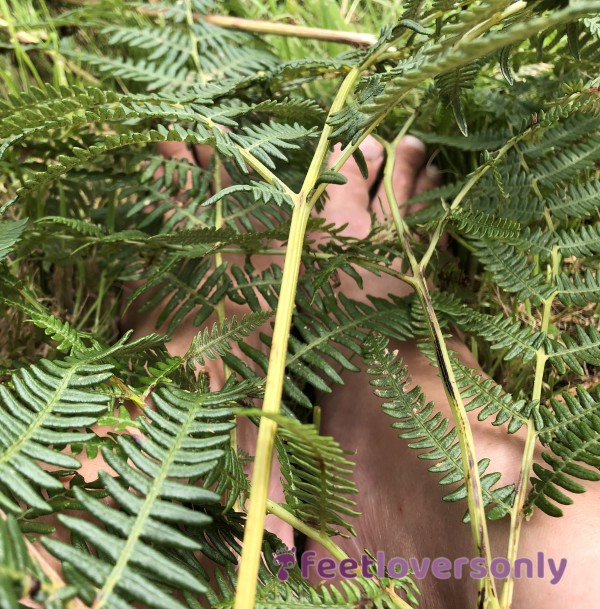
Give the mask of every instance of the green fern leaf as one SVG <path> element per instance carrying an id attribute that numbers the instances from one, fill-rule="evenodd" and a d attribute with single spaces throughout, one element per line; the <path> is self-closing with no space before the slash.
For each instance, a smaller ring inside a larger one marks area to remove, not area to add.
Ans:
<path id="1" fill-rule="evenodd" d="M 251 410 L 240 413 L 249 416 L 266 416 L 276 422 L 279 428 L 278 433 L 282 441 L 278 445 L 284 494 L 286 499 L 286 508 L 299 519 L 329 536 L 338 535 L 348 537 L 348 533 L 354 535 L 354 530 L 348 519 L 359 515 L 354 509 L 357 503 L 350 497 L 358 492 L 351 478 L 353 463 L 347 459 L 348 451 L 343 451 L 336 440 L 327 436 L 321 436 L 313 424 L 305 424 L 284 416 L 267 414 L 260 410 Z"/>
<path id="2" fill-rule="evenodd" d="M 564 512 L 554 504 L 571 505 L 574 501 L 562 492 L 561 488 L 573 493 L 582 493 L 586 490 L 584 486 L 575 480 L 596 481 L 600 480 L 600 474 L 597 470 L 600 466 L 600 418 L 597 413 L 599 404 L 597 395 L 594 399 L 583 387 L 577 387 L 577 397 L 566 392 L 562 394 L 562 400 L 554 399 L 550 400 L 551 409 L 542 405 L 537 418 L 537 426 L 553 454 L 545 452 L 541 455 L 550 468 L 534 463 L 533 468 L 536 476 L 532 478 L 532 489 L 527 500 L 526 510 L 530 513 L 535 505 L 550 516 L 560 517 Z"/>
<path id="3" fill-rule="evenodd" d="M 0 222 L 0 260 L 8 255 L 14 246 L 20 239 L 24 231 L 28 221 L 28 219 L 21 219 L 23 220 L 5 221 Z"/>
<path id="4" fill-rule="evenodd" d="M 481 239 L 489 239 L 512 240 L 518 237 L 521 228 L 519 224 L 507 218 L 496 218 L 481 211 L 458 208 L 451 214 L 450 219 L 457 227 L 461 231 Z"/>
<path id="5" fill-rule="evenodd" d="M 526 256 L 517 251 L 512 245 L 495 243 L 487 240 L 477 240 L 475 244 L 477 251 L 477 256 L 484 265 L 487 271 L 491 272 L 498 285 L 508 292 L 513 293 L 520 298 L 530 298 L 537 303 L 546 299 L 555 291 L 554 287 L 545 283 L 545 275 L 536 273 L 536 264 L 528 260 Z"/>
<path id="6" fill-rule="evenodd" d="M 291 209 L 293 205 L 291 199 L 287 193 L 273 185 L 253 181 L 249 184 L 245 185 L 235 185 L 227 187 L 223 189 L 205 201 L 203 205 L 207 206 L 212 205 L 217 202 L 233 193 L 246 192 L 250 192 L 253 196 L 255 202 L 267 203 L 274 202 L 279 206 L 286 205 Z"/>
<path id="7" fill-rule="evenodd" d="M 600 206 L 600 180 L 594 180 L 580 184 L 569 184 L 568 188 L 566 193 L 559 195 L 551 195 L 546 202 L 547 207 L 553 216 L 560 220 L 565 220 L 569 218 L 583 218 L 594 213 Z"/>
<path id="8" fill-rule="evenodd" d="M 210 332 L 208 327 L 194 338 L 186 354 L 184 359 L 193 359 L 201 365 L 205 364 L 205 358 L 214 359 L 224 355 L 230 350 L 232 341 L 239 342 L 248 336 L 274 315 L 273 311 L 251 313 L 243 316 L 239 323 L 235 316 L 230 321 L 224 320 L 221 326 L 215 322 Z"/>
<path id="9" fill-rule="evenodd" d="M 490 315 L 464 309 L 464 315 L 456 320 L 457 325 L 464 331 L 477 334 L 489 342 L 492 349 L 506 349 L 503 359 L 508 361 L 520 355 L 525 363 L 536 357 L 537 350 L 544 342 L 545 336 L 542 332 L 534 331 L 529 327 L 509 318 L 505 318 L 503 314 Z"/>
<path id="10" fill-rule="evenodd" d="M 425 451 L 418 454 L 419 458 L 436 461 L 435 465 L 428 468 L 430 472 L 446 474 L 440 481 L 441 485 L 462 483 L 460 487 L 444 497 L 445 501 L 456 501 L 466 498 L 467 493 L 464 481 L 460 450 L 455 428 L 449 429 L 449 421 L 441 416 L 440 412 L 434 413 L 434 402 L 426 403 L 424 395 L 419 386 L 409 389 L 410 379 L 408 369 L 396 355 L 387 350 L 387 340 L 380 336 L 372 335 L 365 342 L 364 360 L 369 366 L 368 372 L 375 377 L 370 382 L 375 388 L 375 394 L 385 399 L 383 410 L 390 416 L 397 420 L 391 426 L 401 430 L 400 437 L 412 440 L 409 447 Z M 500 478 L 498 473 L 485 473 L 489 465 L 489 459 L 483 459 L 477 464 L 481 479 L 484 504 L 490 507 L 488 517 L 492 519 L 502 518 L 510 509 L 514 494 L 514 485 L 497 488 L 493 488 Z"/>
<path id="11" fill-rule="evenodd" d="M 571 147 L 559 154 L 554 155 L 538 165 L 535 169 L 534 174 L 538 180 L 547 185 L 560 184 L 558 183 L 565 182 L 579 174 L 581 171 L 592 168 L 600 158 L 600 138 L 592 138 L 584 142 Z"/>
<path id="12" fill-rule="evenodd" d="M 589 364 L 593 366 L 600 366 L 600 331 L 592 325 L 585 328 L 576 324 L 575 329 L 575 337 L 571 336 L 568 332 L 564 332 L 561 337 L 561 341 L 551 339 L 547 339 L 546 343 L 547 353 L 550 361 L 560 374 L 565 374 L 567 369 L 573 370 L 576 373 L 581 375 L 586 374 L 582 364 Z"/>
<path id="13" fill-rule="evenodd" d="M 168 556 L 165 548 L 197 549 L 199 544 L 180 532 L 179 525 L 205 527 L 211 520 L 200 508 L 216 504 L 220 496 L 202 486 L 183 482 L 205 477 L 224 456 L 223 447 L 229 443 L 229 432 L 234 427 L 232 405 L 254 393 L 254 386 L 250 383 L 237 384 L 231 380 L 218 393 L 186 392 L 171 386 L 160 389 L 153 397 L 157 410 L 147 412 L 140 425 L 145 437 L 139 444 L 124 436 L 118 436 L 119 454 L 105 448 L 102 452 L 106 463 L 120 476 L 116 480 L 104 472 L 100 474 L 102 484 L 125 513 L 78 493 L 81 503 L 104 527 L 89 523 L 85 519 L 61 516 L 62 523 L 96 549 L 97 556 L 85 555 L 82 551 L 58 541 L 46 539 L 43 543 L 52 553 L 71 566 L 95 588 L 98 607 L 123 606 L 135 599 L 152 608 L 166 607 L 179 609 L 183 607 L 168 591 L 186 590 L 201 595 L 207 587 L 185 567 Z"/>
<path id="14" fill-rule="evenodd" d="M 560 301 L 567 306 L 572 305 L 583 307 L 590 303 L 595 303 L 600 302 L 600 273 L 593 273 L 588 269 L 581 273 L 576 273 L 572 276 L 562 273 L 557 276 L 557 281 L 558 291 L 557 295 Z"/>
<path id="15" fill-rule="evenodd" d="M 107 410 L 108 398 L 101 390 L 101 385 L 110 377 L 113 365 L 96 363 L 109 352 L 101 351 L 72 360 L 56 361 L 41 360 L 38 364 L 25 368 L 14 374 L 11 380 L 12 390 L 5 385 L 0 385 L 0 423 L 3 430 L 0 434 L 0 505 L 12 511 L 22 511 L 12 497 L 17 497 L 27 505 L 42 511 L 50 511 L 50 506 L 36 488 L 62 489 L 62 483 L 41 468 L 42 463 L 72 470 L 81 467 L 77 460 L 60 452 L 63 445 L 90 440 L 95 434 L 69 430 L 85 429 L 95 424 L 99 416 Z"/>
<path id="16" fill-rule="evenodd" d="M 579 230 L 573 229 L 560 231 L 558 237 L 560 250 L 564 256 L 575 256 L 583 259 L 600 254 L 600 223 L 593 226 L 583 225 Z"/>
<path id="17" fill-rule="evenodd" d="M 514 433 L 527 423 L 532 409 L 532 404 L 528 404 L 523 400 L 516 400 L 509 394 L 504 392 L 501 386 L 497 384 L 491 379 L 484 377 L 475 370 L 462 364 L 453 356 L 452 364 L 460 394 L 465 402 L 467 411 L 479 409 L 478 420 L 483 421 L 493 415 L 497 415 L 492 424 L 496 426 L 508 422 L 508 433 Z"/>

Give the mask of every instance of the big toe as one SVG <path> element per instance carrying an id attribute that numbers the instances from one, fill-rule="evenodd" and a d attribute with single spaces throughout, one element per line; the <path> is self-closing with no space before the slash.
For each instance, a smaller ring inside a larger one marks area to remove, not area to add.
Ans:
<path id="1" fill-rule="evenodd" d="M 368 177 L 363 176 L 357 163 L 354 158 L 350 158 L 344 165 L 341 172 L 347 178 L 347 183 L 343 185 L 332 185 L 327 188 L 328 199 L 320 216 L 325 218 L 327 223 L 332 223 L 337 226 L 347 225 L 342 234 L 363 239 L 370 231 L 369 194 L 379 175 L 384 159 L 384 148 L 374 137 L 368 136 L 359 148 L 364 156 Z M 334 149 L 329 164 L 334 164 L 341 154 L 341 148 L 338 144 Z"/>

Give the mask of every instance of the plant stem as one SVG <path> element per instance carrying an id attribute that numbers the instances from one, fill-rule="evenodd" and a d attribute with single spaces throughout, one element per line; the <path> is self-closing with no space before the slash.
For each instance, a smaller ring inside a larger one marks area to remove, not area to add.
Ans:
<path id="1" fill-rule="evenodd" d="M 340 561 L 349 557 L 338 545 L 334 543 L 328 535 L 313 528 L 306 524 L 295 516 L 290 512 L 272 500 L 267 500 L 267 511 L 305 535 L 310 539 L 318 543 L 332 555 L 336 560 Z"/>
<path id="2" fill-rule="evenodd" d="M 201 15 L 200 18 L 206 22 L 221 27 L 253 33 L 268 34 L 325 41 L 360 46 L 371 46 L 377 41 L 377 37 L 369 33 L 348 32 L 267 21 L 249 19 L 219 15 Z"/>
<path id="3" fill-rule="evenodd" d="M 311 196 L 329 148 L 329 142 L 333 129 L 326 121 L 300 192 L 291 194 L 294 205 L 285 259 L 280 293 L 269 360 L 263 407 L 263 412 L 270 414 L 279 414 L 285 373 L 287 350 L 300 266 L 305 231 L 313 207 L 318 198 L 318 187 Z M 260 421 L 246 524 L 239 565 L 238 580 L 234 604 L 234 609 L 252 609 L 254 605 L 260 560 L 275 438 L 277 423 L 268 417 L 262 417 Z M 341 110 L 362 72 L 374 63 L 391 46 L 390 42 L 368 57 L 363 64 L 350 70 L 344 79 L 330 107 L 328 118 Z M 275 177 L 265 166 L 263 174 L 259 169 L 260 162 L 252 156 L 252 165 L 262 177 L 271 183 Z M 363 138 L 383 120 L 384 114 L 364 134 Z M 361 140 L 347 149 L 356 149 Z"/>
<path id="4" fill-rule="evenodd" d="M 191 0 L 185 0 L 185 9 L 186 21 L 188 28 L 191 46 L 191 55 L 195 68 L 200 75 L 205 85 L 205 78 L 202 72 L 198 50 L 198 41 L 193 30 L 194 20 L 194 16 L 192 11 Z"/>
<path id="5" fill-rule="evenodd" d="M 393 187 L 392 179 L 395 162 L 394 154 L 399 136 L 394 142 L 385 144 L 387 155 L 384 173 L 384 187 L 393 220 L 397 230 L 402 248 L 412 268 L 415 287 L 427 319 L 432 340 L 436 350 L 437 360 L 446 394 L 451 410 L 459 441 L 463 471 L 467 493 L 468 506 L 472 534 L 477 553 L 491 565 L 491 555 L 485 510 L 472 432 L 457 384 L 443 334 L 433 307 L 430 294 L 424 277 L 425 261 L 417 262 L 408 239 L 407 228 L 401 215 Z M 494 579 L 489 577 L 478 582 L 480 599 L 479 606 L 492 608 L 499 607 Z M 442 233 L 436 230 L 436 243 Z M 483 600 L 480 596 L 485 593 Z"/>
<path id="6" fill-rule="evenodd" d="M 301 199 L 307 197 L 309 192 L 313 189 L 319 174 L 329 148 L 329 139 L 333 130 L 331 126 L 326 123 L 323 129 L 316 149 L 312 159 L 300 192 Z M 328 118 L 341 109 L 359 77 L 362 72 L 362 66 L 359 68 L 354 68 L 348 73 L 338 91 L 328 114 Z"/>
<path id="7" fill-rule="evenodd" d="M 262 416 L 259 428 L 247 517 L 239 566 L 238 581 L 234 605 L 234 609 L 251 609 L 254 605 L 263 536 L 274 443 L 277 424 L 271 419 Z M 284 264 L 280 296 L 275 323 L 262 411 L 269 414 L 277 414 L 280 410 L 288 342 L 298 280 L 304 236 L 311 209 L 306 203 L 299 201 L 293 211 L 287 251 Z"/>
<path id="8" fill-rule="evenodd" d="M 192 17 L 219 27 L 252 33 L 311 39 L 367 47 L 373 45 L 377 40 L 377 36 L 367 33 L 349 32 L 290 24 L 228 16 L 229 15 L 214 15 L 191 13 Z M 165 13 L 164 9 L 151 8 L 150 6 L 141 6 L 136 9 L 141 13 L 146 15 L 159 16 Z M 97 0 L 67 0 L 68 4 L 81 5 L 87 3 L 92 4 Z M 27 32 L 22 33 L 27 36 Z"/>
<path id="9" fill-rule="evenodd" d="M 221 191 L 222 187 L 221 172 L 222 165 L 218 153 L 215 152 L 214 161 L 213 190 L 215 194 Z M 224 225 L 223 214 L 223 199 L 219 199 L 215 205 L 215 227 L 218 231 Z M 216 304 L 215 309 L 220 329 L 222 328 L 226 320 L 225 305 L 225 296 Z M 230 446 L 235 456 L 238 456 L 237 435 L 237 424 L 230 430 Z M 214 261 L 215 269 L 218 269 L 223 263 L 222 251 L 216 251 L 214 257 Z M 225 383 L 229 377 L 231 372 L 226 363 L 222 360 L 223 378 Z M 240 506 L 237 498 L 233 506 L 234 511 L 240 511 Z"/>
<path id="10" fill-rule="evenodd" d="M 295 198 L 295 194 L 283 181 L 278 178 L 259 160 L 248 150 L 240 147 L 239 152 L 246 162 L 270 185 L 278 185 L 293 199 Z"/>
<path id="11" fill-rule="evenodd" d="M 527 436 L 523 454 L 516 494 L 515 502 L 511 511 L 507 558 L 510 564 L 509 575 L 502 589 L 501 598 L 501 608 L 508 609 L 511 604 L 514 591 L 514 563 L 517 558 L 522 525 L 525 518 L 524 508 L 527 494 L 529 475 L 531 471 L 538 436 L 533 418 L 529 418 L 527 425 Z M 542 394 L 545 367 L 548 357 L 543 343 L 536 352 L 536 358 L 534 384 L 532 394 L 532 401 L 539 402 Z M 547 333 L 551 319 L 552 307 L 556 292 L 548 297 L 543 303 L 541 331 Z M 560 259 L 558 247 L 554 246 L 552 252 L 552 266 L 551 281 L 555 278 L 558 273 Z"/>

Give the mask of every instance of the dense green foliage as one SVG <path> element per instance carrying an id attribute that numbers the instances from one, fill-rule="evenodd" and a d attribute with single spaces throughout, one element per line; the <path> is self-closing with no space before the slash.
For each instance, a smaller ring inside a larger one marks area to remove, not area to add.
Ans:
<path id="1" fill-rule="evenodd" d="M 247 456 L 230 445 L 238 417 L 263 418 L 255 406 L 264 393 L 271 333 L 260 334 L 265 350 L 250 347 L 243 339 L 274 318 L 280 299 L 283 258 L 259 273 L 248 256 L 286 240 L 299 191 L 323 203 L 323 185 L 344 182 L 338 171 L 311 166 L 321 135 L 351 151 L 372 129 L 389 141 L 406 125 L 435 151 L 446 180 L 442 187 L 414 199 L 428 201 L 423 210 L 406 218 L 405 250 L 426 261 L 425 272 L 436 287 L 431 293 L 435 324 L 422 289 L 405 298 L 377 298 L 366 304 L 333 293 L 337 273 L 357 274 L 353 265 L 388 267 L 402 249 L 392 227 L 376 227 L 366 239 L 350 239 L 312 218 L 308 228 L 330 233 L 327 240 L 305 242 L 286 359 L 282 412 L 267 416 L 278 423 L 276 443 L 289 513 L 323 535 L 352 534 L 354 484 L 350 458 L 333 439 L 320 436 L 312 412 L 318 392 L 329 392 L 362 357 L 390 419 L 448 487 L 448 500 L 464 501 L 470 487 L 456 429 L 417 388 L 407 391 L 409 367 L 386 350 L 387 339 L 418 337 L 424 352 L 446 373 L 449 363 L 465 407 L 512 433 L 527 425 L 545 445 L 544 462 L 524 474 L 533 482 L 522 509 L 568 517 L 569 491 L 582 492 L 581 480 L 600 480 L 599 366 L 600 234 L 600 2 L 574 0 L 562 7 L 546 2 L 415 0 L 365 8 L 364 21 L 381 30 L 378 42 L 366 48 L 282 39 L 275 34 L 264 37 L 215 26 L 200 17 L 211 12 L 265 17 L 265 8 L 200 0 L 181 2 L 38 2 L 4 0 L 0 2 L 0 382 L 0 609 L 12 609 L 27 595 L 47 607 L 127 608 L 135 601 L 159 609 L 233 605 L 249 481 L 243 469 Z M 389 580 L 356 579 L 339 590 L 313 589 L 295 573 L 283 584 L 271 559 L 279 541 L 267 533 L 255 607 L 392 607 L 398 602 Z M 502 518 L 513 508 L 518 493 L 480 456 L 478 471 L 488 518 Z M 209 145 L 217 151 L 208 167 L 160 156 L 154 144 L 167 141 Z M 464 335 L 489 378 L 432 348 L 443 333 Z M 142 314 L 156 313 L 156 333 L 136 339 L 119 331 L 120 311 L 145 299 Z M 186 318 L 197 334 L 184 356 L 169 355 L 165 344 Z M 76 473 L 82 457 L 97 457 L 114 471 L 88 483 Z M 232 376 L 216 391 L 197 368 L 210 360 L 222 361 Z M 359 78 L 337 111 L 329 111 L 340 80 L 357 70 Z M 62 583 L 30 543 L 35 537 L 62 563 Z M 413 581 L 399 579 L 394 590 L 410 604 L 416 602 Z M 222 318 L 225 297 L 250 311 L 244 317 Z M 70 534 L 70 544 L 55 539 L 47 515 Z M 323 3 L 335 28 L 343 25 L 336 3 Z M 248 254 L 236 266 L 223 262 L 223 253 Z M 234 184 L 221 188 L 219 171 L 224 164 Z M 209 580 L 204 557 L 223 567 Z M 436 245 L 443 230 L 449 235 L 449 249 Z M 125 404 L 143 407 L 133 421 Z M 138 286 L 130 296 L 123 287 L 134 280 Z"/>

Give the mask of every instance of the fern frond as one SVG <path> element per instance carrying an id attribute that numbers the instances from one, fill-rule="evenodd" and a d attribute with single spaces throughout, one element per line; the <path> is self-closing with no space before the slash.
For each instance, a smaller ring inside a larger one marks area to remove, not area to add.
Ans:
<path id="1" fill-rule="evenodd" d="M 483 264 L 486 270 L 492 274 L 496 283 L 506 291 L 514 294 L 518 297 L 523 299 L 528 298 L 537 303 L 546 299 L 552 294 L 555 288 L 545 282 L 544 275 L 536 272 L 536 266 L 534 262 L 530 262 L 527 257 L 516 250 L 514 246 L 507 244 L 501 244 L 486 240 L 478 240 L 474 242 L 477 249 L 476 254 Z"/>
<path id="2" fill-rule="evenodd" d="M 600 180 L 592 180 L 577 184 L 569 184 L 566 192 L 562 195 L 553 194 L 548 197 L 545 204 L 553 216 L 560 220 L 565 220 L 569 218 L 583 218 L 594 213 L 600 206 Z"/>
<path id="3" fill-rule="evenodd" d="M 456 501 L 466 498 L 467 492 L 464 482 L 464 476 L 456 430 L 449 427 L 449 421 L 438 412 L 434 413 L 434 402 L 427 403 L 420 387 L 409 388 L 410 379 L 408 369 L 403 363 L 402 359 L 387 350 L 387 340 L 381 336 L 370 335 L 365 342 L 364 360 L 369 366 L 368 372 L 375 377 L 370 382 L 375 388 L 375 394 L 385 400 L 383 407 L 386 414 L 398 420 L 391 426 L 401 430 L 400 437 L 411 440 L 409 447 L 424 451 L 419 453 L 418 458 L 437 461 L 429 470 L 434 473 L 445 473 L 444 477 L 438 482 L 442 485 L 462 484 L 458 488 L 444 497 L 444 501 Z M 489 506 L 488 517 L 494 519 L 502 518 L 510 509 L 514 494 L 514 485 L 493 488 L 500 479 L 500 473 L 485 473 L 489 465 L 489 459 L 481 459 L 478 464 L 478 469 L 481 480 L 484 505 Z"/>
<path id="4" fill-rule="evenodd" d="M 72 327 L 68 321 L 62 321 L 49 313 L 45 314 L 36 313 L 32 315 L 31 320 L 36 326 L 44 329 L 46 335 L 51 336 L 54 341 L 58 343 L 56 348 L 60 351 L 83 352 L 91 348 L 100 348 L 100 344 L 94 339 L 93 334 L 81 332 Z M 88 341 L 87 346 L 85 341 Z"/>
<path id="5" fill-rule="evenodd" d="M 201 82 L 196 76 L 193 71 L 177 62 L 170 63 L 153 61 L 146 59 L 138 59 L 85 52 L 79 51 L 71 51 L 64 49 L 63 53 L 67 56 L 71 56 L 78 59 L 95 68 L 100 74 L 112 77 L 121 78 L 128 81 L 146 84 L 148 91 L 155 91 L 166 87 L 183 90 Z"/>
<path id="6" fill-rule="evenodd" d="M 349 452 L 342 450 L 337 441 L 330 436 L 322 436 L 313 424 L 305 424 L 289 417 L 267 414 L 260 410 L 241 411 L 245 416 L 266 416 L 278 423 L 278 434 L 281 440 L 278 444 L 278 454 L 286 503 L 284 507 L 302 521 L 329 536 L 340 535 L 344 537 L 355 534 L 349 519 L 359 515 L 355 510 L 356 502 L 350 497 L 358 492 L 354 482 L 350 477 L 353 470 L 353 463 L 347 459 Z"/>
<path id="7" fill-rule="evenodd" d="M 61 452 L 63 445 L 89 440 L 94 437 L 93 433 L 72 430 L 82 430 L 95 424 L 99 416 L 106 411 L 109 400 L 102 390 L 102 385 L 111 375 L 112 365 L 96 363 L 110 352 L 100 351 L 75 359 L 68 358 L 63 361 L 40 360 L 38 364 L 19 370 L 11 379 L 12 389 L 5 385 L 0 385 L 0 475 L 0 506 L 17 513 L 22 510 L 13 498 L 18 498 L 27 505 L 42 511 L 51 511 L 49 505 L 37 488 L 61 490 L 63 486 L 58 479 L 43 470 L 41 463 L 71 470 L 79 468 L 80 464 L 76 459 Z"/>
<path id="8" fill-rule="evenodd" d="M 226 498 L 223 510 L 224 514 L 230 511 L 238 501 L 244 506 L 244 498 L 248 496 L 250 489 L 250 483 L 248 477 L 244 471 L 242 456 L 230 446 L 224 448 L 225 453 L 220 462 L 220 467 L 214 469 L 207 474 L 204 483 L 205 488 L 209 488 L 222 497 Z M 249 460 L 251 458 L 246 455 L 245 458 Z"/>
<path id="9" fill-rule="evenodd" d="M 223 356 L 230 350 L 232 341 L 239 342 L 249 335 L 273 316 L 274 311 L 266 311 L 262 312 L 254 312 L 246 315 L 238 322 L 235 316 L 230 321 L 224 320 L 220 328 L 216 321 L 211 332 L 208 327 L 194 338 L 186 354 L 185 359 L 193 359 L 203 366 L 206 358 L 215 360 L 219 356 Z"/>
<path id="10" fill-rule="evenodd" d="M 557 370 L 561 374 L 565 374 L 568 368 L 577 374 L 584 375 L 585 371 L 582 365 L 587 364 L 594 366 L 600 366 L 600 330 L 592 325 L 585 328 L 579 325 L 575 325 L 575 336 L 571 336 L 568 332 L 561 333 L 561 341 L 553 339 L 547 339 L 546 345 L 549 361 Z"/>
<path id="11" fill-rule="evenodd" d="M 539 228 L 526 227 L 521 232 L 516 239 L 511 240 L 510 243 L 515 246 L 518 251 L 524 255 L 538 255 L 540 262 L 546 261 L 550 261 L 552 253 L 552 247 L 558 243 L 558 239 L 555 232 L 546 230 Z"/>
<path id="12" fill-rule="evenodd" d="M 552 502 L 564 505 L 571 505 L 574 501 L 562 492 L 561 488 L 573 493 L 582 493 L 586 490 L 584 486 L 575 480 L 600 481 L 600 417 L 598 416 L 599 396 L 592 397 L 583 387 L 577 387 L 577 396 L 564 392 L 561 400 L 551 398 L 549 407 L 541 404 L 536 420 L 536 424 L 552 453 L 542 452 L 542 457 L 549 467 L 533 463 L 535 475 L 531 480 L 532 488 L 527 501 L 526 508 L 530 513 L 534 505 L 550 516 L 562 516 L 563 511 Z"/>
<path id="13" fill-rule="evenodd" d="M 300 148 L 299 140 L 316 135 L 316 128 L 308 129 L 296 123 L 289 125 L 272 122 L 265 124 L 243 127 L 243 134 L 231 133 L 231 139 L 245 149 L 251 152 L 261 161 L 270 168 L 276 168 L 273 159 L 288 160 L 282 150 L 292 150 Z"/>
<path id="14" fill-rule="evenodd" d="M 533 331 L 530 327 L 506 317 L 501 313 L 494 315 L 484 314 L 477 311 L 466 310 L 464 315 L 456 319 L 456 323 L 463 331 L 476 334 L 488 342 L 491 349 L 506 349 L 502 359 L 509 361 L 520 355 L 525 363 L 534 358 L 537 350 L 543 343 L 545 339 L 544 333 L 537 331 Z"/>
<path id="15" fill-rule="evenodd" d="M 140 26 L 135 27 L 118 24 L 112 24 L 101 28 L 100 33 L 108 36 L 108 43 L 109 47 L 120 44 L 135 48 L 147 49 L 153 51 L 146 57 L 150 61 L 163 59 L 165 64 L 176 65 L 176 69 L 182 66 L 189 60 L 191 52 L 188 35 L 185 31 L 176 29 L 168 25 L 162 27 Z"/>
<path id="16" fill-rule="evenodd" d="M 480 211 L 458 208 L 451 214 L 450 219 L 457 227 L 461 231 L 480 239 L 489 239 L 512 240 L 517 238 L 520 232 L 521 227 L 518 223 L 507 218 L 496 218 L 486 213 Z"/>
<path id="17" fill-rule="evenodd" d="M 439 145 L 469 151 L 481 151 L 485 150 L 492 151 L 501 147 L 510 137 L 509 131 L 499 132 L 495 130 L 472 133 L 466 135 L 450 135 L 438 133 L 430 133 L 416 132 L 415 134 L 426 143 Z"/>
<path id="18" fill-rule="evenodd" d="M 230 380 L 220 392 L 204 393 L 200 391 L 190 393 L 171 386 L 163 388 L 153 395 L 156 411 L 147 411 L 140 425 L 145 437 L 138 443 L 124 436 L 118 436 L 119 453 L 103 448 L 104 461 L 119 475 L 118 480 L 101 471 L 100 480 L 122 511 L 106 505 L 77 490 L 77 496 L 83 508 L 98 520 L 98 526 L 80 518 L 60 516 L 61 523 L 82 538 L 97 554 L 86 554 L 79 549 L 55 540 L 45 539 L 44 544 L 51 552 L 78 572 L 96 592 L 97 607 L 123 607 L 136 599 L 148 607 L 180 609 L 183 605 L 162 588 L 172 591 L 185 590 L 202 595 L 207 587 L 182 564 L 172 560 L 164 550 L 174 547 L 185 550 L 199 549 L 199 544 L 178 530 L 180 525 L 205 527 L 211 518 L 201 509 L 219 502 L 219 495 L 189 481 L 204 477 L 213 470 L 224 454 L 223 449 L 229 442 L 229 432 L 234 425 L 230 406 L 254 393 L 254 386 L 249 383 L 236 384 Z"/>
<path id="19" fill-rule="evenodd" d="M 213 266 L 210 257 L 204 258 L 199 262 L 194 259 L 182 259 L 178 256 L 168 256 L 162 264 L 150 270 L 150 278 L 135 291 L 129 299 L 129 305 L 152 288 L 156 288 L 149 299 L 139 308 L 140 312 L 147 312 L 162 306 L 156 322 L 157 328 L 168 320 L 167 334 L 172 334 L 187 315 L 194 313 L 193 324 L 197 326 L 205 322 L 210 316 L 229 289 L 229 280 L 226 272 L 226 263 L 222 265 L 207 277 Z"/>
<path id="20" fill-rule="evenodd" d="M 4 609 L 19 609 L 23 607 L 23 602 L 28 604 L 33 603 L 48 609 L 66 609 L 69 602 L 60 592 L 67 592 L 65 587 L 57 594 L 56 583 L 51 583 L 38 564 L 33 560 L 29 553 L 26 540 L 20 529 L 17 519 L 10 515 L 6 517 L 0 512 L 0 555 L 2 559 L 0 566 L 0 606 Z"/>
<path id="21" fill-rule="evenodd" d="M 567 148 L 575 142 L 586 137 L 591 133 L 595 133 L 600 125 L 600 119 L 596 117 L 583 114 L 574 114 L 559 123 L 553 125 L 544 131 L 539 141 L 534 144 L 523 146 L 523 152 L 526 156 L 534 158 L 541 158 L 547 155 L 554 154 L 555 151 Z"/>
<path id="22" fill-rule="evenodd" d="M 560 231 L 558 235 L 559 245 L 561 252 L 564 256 L 574 256 L 585 259 L 600 254 L 600 223 L 595 225 L 584 225 L 579 229 L 569 229 Z"/>
<path id="23" fill-rule="evenodd" d="M 0 260 L 8 255 L 14 246 L 20 239 L 24 231 L 28 221 L 28 219 L 24 219 L 20 220 L 5 220 L 0 223 Z"/>
<path id="24" fill-rule="evenodd" d="M 74 232 L 89 236 L 101 237 L 103 234 L 101 227 L 88 221 L 60 216 L 45 216 L 35 222 L 36 225 L 47 226 L 45 227 L 59 225 L 67 227 Z"/>
<path id="25" fill-rule="evenodd" d="M 576 273 L 571 276 L 563 272 L 557 276 L 557 285 L 558 289 L 557 296 L 561 302 L 567 306 L 573 305 L 581 307 L 593 302 L 600 302 L 600 274 L 597 270 L 595 273 L 588 269 L 581 273 Z"/>
<path id="26" fill-rule="evenodd" d="M 594 167 L 595 163 L 600 159 L 600 137 L 594 138 L 573 146 L 559 154 L 554 154 L 534 168 L 534 176 L 545 185 L 552 185 L 567 181 L 577 175 L 582 171 Z"/>
<path id="27" fill-rule="evenodd" d="M 448 72 L 443 73 L 435 77 L 435 82 L 438 89 L 441 100 L 450 104 L 453 111 L 456 122 L 461 132 L 465 137 L 468 136 L 468 131 L 467 122 L 462 105 L 461 94 L 464 90 L 471 88 L 476 77 L 481 67 L 481 63 L 477 61 Z"/>
<path id="28" fill-rule="evenodd" d="M 358 370 L 351 360 L 351 354 L 357 355 L 361 354 L 361 345 L 368 333 L 375 330 L 400 339 L 411 336 L 409 323 L 410 315 L 405 303 L 398 299 L 389 300 L 381 299 L 374 300 L 372 305 L 353 301 L 342 295 L 334 296 L 330 287 L 324 285 L 323 294 L 317 293 L 311 301 L 301 290 L 297 296 L 299 309 L 293 320 L 295 330 L 289 340 L 286 365 L 292 374 L 284 380 L 284 393 L 294 401 L 308 408 L 312 408 L 312 401 L 306 394 L 305 385 L 327 393 L 331 392 L 331 383 L 343 383 L 341 375 L 343 370 Z M 245 302 L 255 311 L 260 311 L 262 306 L 257 297 L 256 289 L 272 308 L 277 305 L 276 286 L 271 268 L 248 284 L 248 276 L 244 275 L 239 268 L 233 267 L 232 271 L 237 281 L 238 295 L 229 295 L 237 302 Z M 241 342 L 240 350 L 266 373 L 268 366 L 268 359 L 262 351 Z M 223 358 L 226 364 L 245 378 L 255 378 L 256 374 L 243 362 L 229 352 Z M 270 337 L 261 334 L 261 341 L 270 348 Z M 279 281 L 281 272 L 278 268 L 277 275 Z"/>
<path id="29" fill-rule="evenodd" d="M 233 193 L 246 192 L 251 192 L 255 202 L 266 203 L 273 202 L 280 206 L 285 205 L 292 209 L 293 204 L 288 194 L 275 186 L 260 182 L 256 182 L 252 181 L 250 184 L 229 186 L 223 189 L 205 201 L 203 205 L 210 206 Z"/>
<path id="30" fill-rule="evenodd" d="M 502 387 L 490 378 L 486 378 L 475 370 L 462 364 L 457 358 L 453 356 L 452 365 L 459 390 L 467 411 L 479 409 L 478 420 L 483 421 L 493 415 L 496 415 L 493 425 L 497 426 L 508 422 L 508 433 L 515 433 L 528 421 L 532 408 L 532 404 L 527 404 L 524 399 L 515 400 L 512 395 L 503 391 Z"/>

